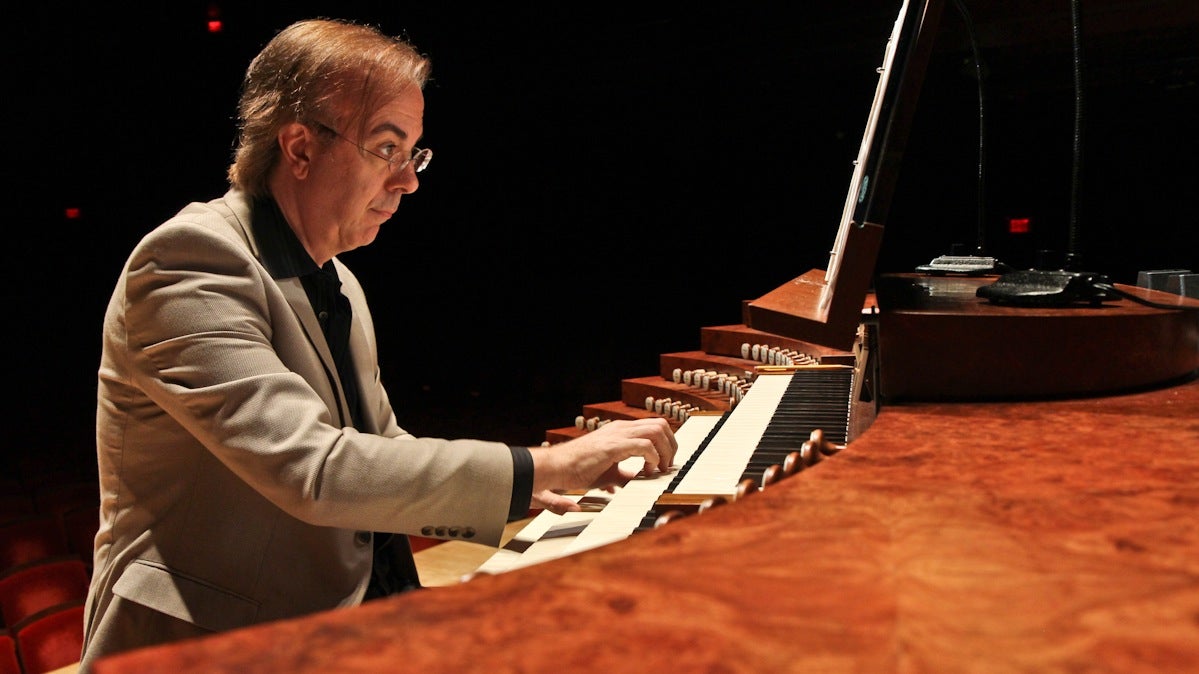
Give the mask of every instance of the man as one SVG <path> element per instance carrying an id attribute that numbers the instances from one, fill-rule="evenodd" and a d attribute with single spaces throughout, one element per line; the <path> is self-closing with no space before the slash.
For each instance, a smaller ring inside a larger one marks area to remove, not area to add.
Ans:
<path id="1" fill-rule="evenodd" d="M 86 617 L 82 672 L 106 654 L 357 603 L 418 586 L 405 533 L 497 544 L 507 521 L 534 506 L 561 512 L 578 508 L 561 490 L 618 484 L 630 478 L 616 464 L 627 457 L 642 457 L 647 471 L 667 471 L 678 447 L 664 419 L 614 423 L 556 447 L 522 448 L 493 442 L 415 438 L 399 427 L 380 379 L 372 320 L 360 285 L 336 255 L 372 242 L 405 195 L 413 193 L 432 153 L 415 147 L 422 134 L 427 61 L 413 47 L 364 26 L 325 20 L 296 23 L 278 34 L 249 65 L 239 106 L 241 136 L 224 197 L 191 205 L 144 237 L 131 254 L 116 284 L 105 318 L 98 390 L 97 435 L 102 509 Z"/>

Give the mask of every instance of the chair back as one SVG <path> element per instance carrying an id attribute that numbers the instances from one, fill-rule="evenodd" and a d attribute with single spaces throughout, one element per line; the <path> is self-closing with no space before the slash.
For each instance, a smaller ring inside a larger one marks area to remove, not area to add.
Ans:
<path id="1" fill-rule="evenodd" d="M 15 639 L 5 630 L 0 629 L 0 674 L 23 674 L 19 660 L 16 651 Z"/>
<path id="2" fill-rule="evenodd" d="M 90 577 L 83 561 L 75 556 L 53 558 L 20 566 L 0 576 L 0 613 L 5 625 L 12 626 L 29 616 L 51 606 L 78 599 L 86 599 Z"/>
<path id="3" fill-rule="evenodd" d="M 77 600 L 50 607 L 23 620 L 11 629 L 15 639 L 17 653 L 25 674 L 43 674 L 80 661 L 83 639 L 84 600 Z"/>
<path id="4" fill-rule="evenodd" d="M 56 516 L 48 513 L 37 513 L 0 526 L 0 573 L 4 573 L 16 566 L 26 563 L 70 553 L 61 525 Z"/>

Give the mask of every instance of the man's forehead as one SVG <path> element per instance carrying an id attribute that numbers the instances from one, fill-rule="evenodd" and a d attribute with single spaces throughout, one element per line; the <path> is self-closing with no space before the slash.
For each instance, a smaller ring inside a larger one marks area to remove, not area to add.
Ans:
<path id="1" fill-rule="evenodd" d="M 402 137 L 419 137 L 423 129 L 424 98 L 419 89 L 405 91 L 405 92 L 387 102 L 372 114 L 366 121 L 366 128 L 369 133 L 376 133 L 384 131 L 391 131 Z"/>

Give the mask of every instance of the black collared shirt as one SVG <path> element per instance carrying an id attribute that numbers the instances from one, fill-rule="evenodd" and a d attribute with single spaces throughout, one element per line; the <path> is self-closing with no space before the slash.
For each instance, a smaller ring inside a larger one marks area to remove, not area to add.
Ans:
<path id="1" fill-rule="evenodd" d="M 341 284 L 332 260 L 318 267 L 287 223 L 273 200 L 256 200 L 253 209 L 252 222 L 264 264 L 275 279 L 299 277 L 319 322 L 334 359 L 337 372 L 352 419 L 342 420 L 343 424 L 362 429 L 362 420 L 356 371 L 350 360 L 349 347 L 349 335 L 352 311 L 348 301 L 340 291 Z"/>
<path id="2" fill-rule="evenodd" d="M 348 300 L 340 291 L 341 284 L 332 260 L 320 267 L 312 260 L 272 199 L 258 199 L 254 201 L 251 221 L 263 264 L 275 279 L 299 277 L 328 341 L 352 418 L 347 424 L 361 430 L 360 388 L 349 353 L 349 332 L 352 319 L 352 310 Z M 514 467 L 514 475 L 508 520 L 514 520 L 526 516 L 532 495 L 533 467 L 531 454 L 526 447 L 510 446 Z"/>

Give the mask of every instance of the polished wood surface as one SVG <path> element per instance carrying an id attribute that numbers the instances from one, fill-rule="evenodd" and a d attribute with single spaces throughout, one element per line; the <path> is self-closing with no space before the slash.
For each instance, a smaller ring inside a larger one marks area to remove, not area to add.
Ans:
<path id="1" fill-rule="evenodd" d="M 1117 284 L 1122 291 L 1171 308 L 1151 307 L 1126 299 L 1064 307 L 1018 307 L 995 304 L 976 296 L 978 287 L 995 282 L 995 277 L 942 277 L 913 274 L 882 275 L 877 286 L 882 394 L 888 400 L 976 400 L 1088 395 L 1114 392 L 1175 381 L 1199 369 L 1199 300 L 1159 291 Z"/>
<path id="2" fill-rule="evenodd" d="M 824 270 L 812 270 L 750 302 L 746 308 L 748 325 L 758 330 L 848 350 L 852 347 L 861 318 L 861 310 L 869 292 L 871 274 L 882 237 L 882 227 L 868 223 L 861 228 L 853 227 L 854 236 L 845 256 L 838 287 L 826 306 L 825 294 L 833 291 L 826 283 Z"/>
<path id="3" fill-rule="evenodd" d="M 755 495 L 595 550 L 524 569 L 318 615 L 116 656 L 96 664 L 98 674 L 150 672 L 513 672 L 609 671 L 748 672 L 1199 672 L 1199 383 L 1192 383 L 1116 396 L 1029 402 L 926 402 L 885 406 L 872 426 L 847 448 Z"/>

